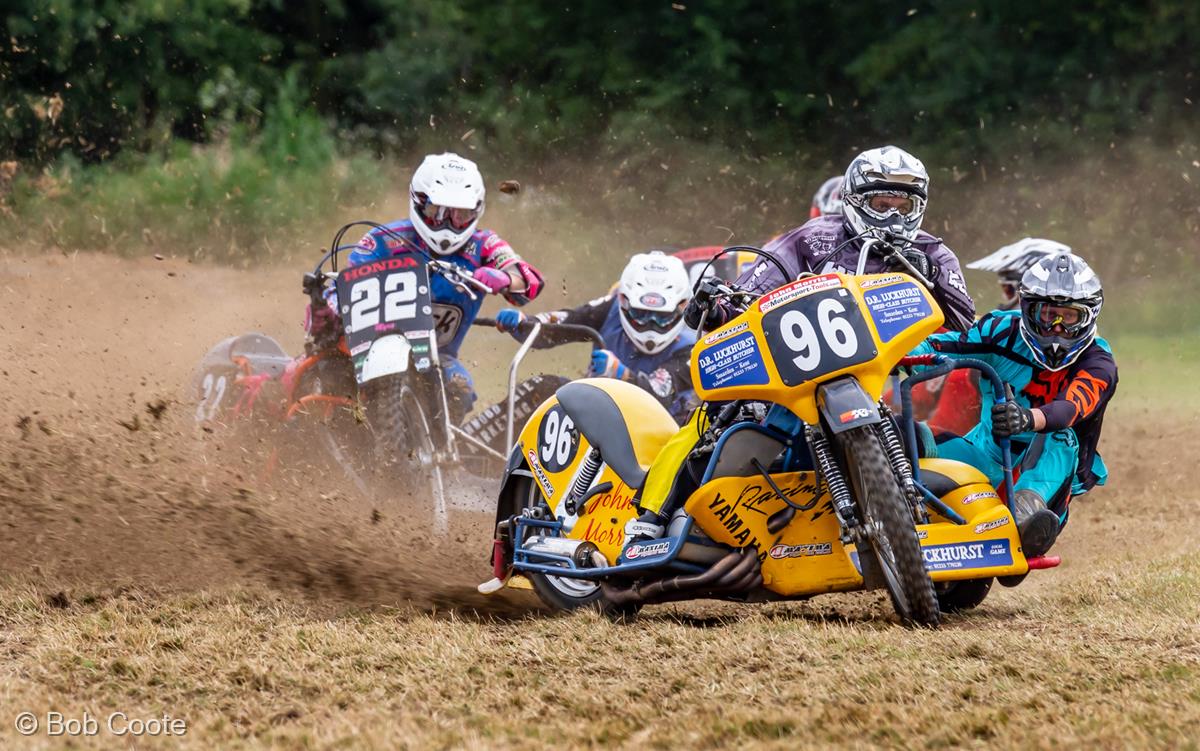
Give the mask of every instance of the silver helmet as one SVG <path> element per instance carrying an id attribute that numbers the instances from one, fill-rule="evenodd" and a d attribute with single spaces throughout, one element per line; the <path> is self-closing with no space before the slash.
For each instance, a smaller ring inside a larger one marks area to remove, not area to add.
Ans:
<path id="1" fill-rule="evenodd" d="M 1021 317 L 1020 332 L 1038 364 L 1051 371 L 1060 370 L 1074 363 L 1095 338 L 1098 318 L 1103 302 L 1103 292 L 1099 278 L 1086 262 L 1078 256 L 1064 252 L 1044 258 L 1033 265 L 1023 275 L 1019 289 Z"/>
<path id="2" fill-rule="evenodd" d="M 864 234 L 884 240 L 888 234 L 910 240 L 914 239 L 921 226 L 928 196 L 929 175 L 921 161 L 902 149 L 891 145 L 862 152 L 848 166 L 842 187 L 843 214 L 846 221 L 856 235 Z"/>

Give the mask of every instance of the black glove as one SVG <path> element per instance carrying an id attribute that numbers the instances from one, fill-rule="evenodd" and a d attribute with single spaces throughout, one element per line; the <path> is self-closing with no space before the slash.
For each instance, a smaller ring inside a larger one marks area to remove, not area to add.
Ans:
<path id="1" fill-rule="evenodd" d="M 698 329 L 702 321 L 712 305 L 713 297 L 718 291 L 717 285 L 706 279 L 701 282 L 685 309 L 684 314 L 685 325 L 692 329 Z M 712 325 L 712 317 L 710 313 L 706 324 L 710 329 Z"/>
<path id="2" fill-rule="evenodd" d="M 897 251 L 898 255 L 902 256 L 924 277 L 931 282 L 936 280 L 938 268 L 934 262 L 920 249 L 912 247 L 907 247 Z M 888 258 L 888 266 L 890 270 L 908 272 L 908 268 L 894 255 Z"/>
<path id="3" fill-rule="evenodd" d="M 1010 437 L 1026 432 L 1033 427 L 1033 416 L 1032 411 L 1022 406 L 1012 398 L 1010 388 L 1010 398 L 1003 404 L 994 404 L 991 411 L 993 437 L 997 440 Z"/>

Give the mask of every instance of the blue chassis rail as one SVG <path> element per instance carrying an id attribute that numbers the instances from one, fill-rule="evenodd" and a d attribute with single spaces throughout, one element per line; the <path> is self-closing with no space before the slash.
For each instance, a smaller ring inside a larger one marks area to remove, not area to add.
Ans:
<path id="1" fill-rule="evenodd" d="M 925 497 L 932 500 L 954 516 L 948 518 L 961 517 L 947 507 L 920 482 L 916 432 L 912 406 L 911 391 L 916 384 L 949 374 L 953 370 L 966 368 L 980 371 L 989 381 L 992 387 L 994 403 L 1002 405 L 1006 402 L 1004 383 L 991 365 L 976 358 L 964 358 L 952 359 L 942 355 L 935 355 L 934 360 L 936 364 L 923 371 L 903 380 L 900 386 L 902 413 L 901 419 L 905 433 L 905 440 L 912 465 L 913 481 Z M 1006 438 L 999 441 L 1003 462 L 1005 499 L 1009 511 L 1013 514 L 1013 489 L 1011 442 Z M 966 522 L 954 520 L 960 524 Z M 946 514 L 939 508 L 939 513 Z"/>

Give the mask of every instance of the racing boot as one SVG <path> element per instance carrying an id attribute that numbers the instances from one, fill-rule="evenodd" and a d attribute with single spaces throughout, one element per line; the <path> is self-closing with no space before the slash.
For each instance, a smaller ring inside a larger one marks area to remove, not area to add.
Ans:
<path id="1" fill-rule="evenodd" d="M 1042 497 L 1034 491 L 1026 489 L 1016 490 L 1014 498 L 1014 514 L 1024 554 L 1027 559 L 1042 556 L 1052 547 L 1059 531 L 1059 521 L 1057 516 L 1050 510 Z"/>
<path id="2" fill-rule="evenodd" d="M 667 521 L 654 511 L 645 510 L 638 517 L 632 518 L 628 521 L 624 529 L 625 540 L 622 551 L 622 555 L 633 545 L 660 538 L 664 535 Z"/>

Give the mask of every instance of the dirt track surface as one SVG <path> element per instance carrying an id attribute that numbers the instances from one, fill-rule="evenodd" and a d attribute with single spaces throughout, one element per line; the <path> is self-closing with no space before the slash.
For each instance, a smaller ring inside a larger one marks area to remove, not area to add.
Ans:
<path id="1" fill-rule="evenodd" d="M 487 573 L 484 524 L 460 525 L 450 546 L 435 546 L 424 530 L 410 530 L 389 506 L 365 501 L 338 479 L 299 471 L 281 473 L 273 483 L 262 483 L 265 446 L 230 445 L 227 432 L 205 433 L 194 428 L 190 384 L 194 366 L 212 344 L 229 335 L 253 329 L 270 333 L 292 352 L 301 348 L 303 307 L 296 270 L 239 271 L 199 267 L 181 261 L 83 256 L 40 258 L 35 266 L 4 259 L 0 274 L 8 299 L 21 302 L 0 325 L 4 351 L 0 433 L 7 470 L 0 478 L 3 524 L 0 528 L 0 572 L 71 587 L 78 584 L 190 589 L 252 582 L 358 604 L 472 605 L 473 585 Z M 435 586 L 418 561 L 443 572 Z"/>
<path id="2" fill-rule="evenodd" d="M 373 506 L 326 477 L 291 476 L 263 485 L 259 452 L 193 429 L 187 385 L 194 365 L 212 342 L 254 328 L 299 347 L 302 299 L 294 270 L 236 272 L 148 258 L 130 261 L 83 255 L 22 263 L 0 256 L 0 282 L 10 304 L 0 326 L 4 357 L 0 422 L 0 578 L 6 598 L 0 618 L 0 738 L 9 738 L 12 710 L 26 706 L 137 708 L 189 717 L 194 745 L 515 746 L 531 733 L 546 745 L 828 745 L 849 742 L 904 748 L 925 738 L 935 745 L 1177 745 L 1200 732 L 1200 639 L 1195 536 L 1194 446 L 1200 431 L 1195 415 L 1169 414 L 1130 395 L 1110 414 L 1103 448 L 1114 482 L 1078 503 L 1059 547 L 1065 564 L 1012 590 L 997 589 L 977 614 L 954 618 L 938 633 L 904 631 L 875 596 L 845 596 L 760 608 L 701 603 L 648 609 L 638 626 L 613 625 L 590 617 L 511 619 L 528 608 L 529 600 L 482 601 L 471 588 L 486 576 L 487 519 L 458 529 L 454 543 L 435 547 L 389 508 Z"/>

